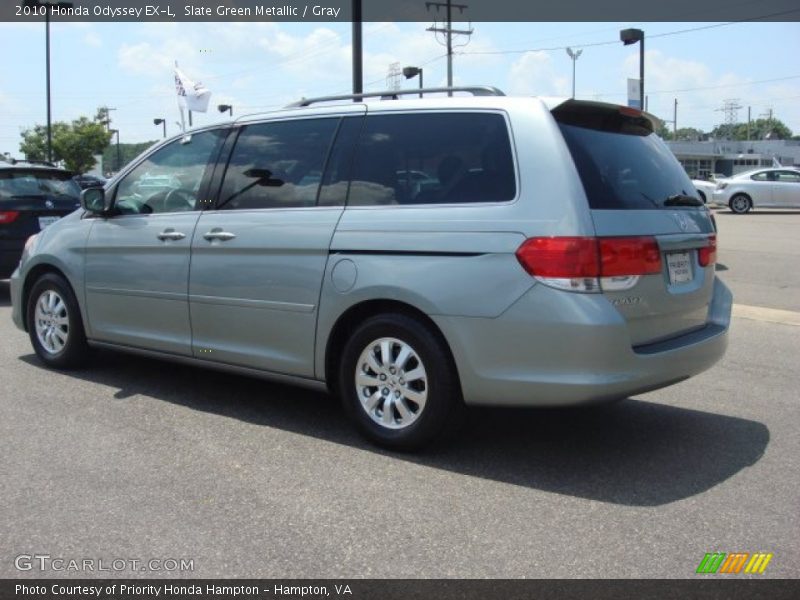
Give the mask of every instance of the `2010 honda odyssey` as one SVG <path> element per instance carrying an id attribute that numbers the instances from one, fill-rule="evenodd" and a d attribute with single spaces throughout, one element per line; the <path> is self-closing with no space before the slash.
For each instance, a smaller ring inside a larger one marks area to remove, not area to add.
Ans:
<path id="1" fill-rule="evenodd" d="M 725 353 L 732 295 L 715 276 L 716 231 L 684 170 L 654 132 L 649 116 L 625 107 L 595 102 L 507 97 L 494 88 L 468 88 L 475 95 L 361 102 L 349 98 L 306 100 L 280 111 L 186 133 L 148 150 L 102 189 L 85 190 L 81 209 L 31 238 L 11 282 L 14 321 L 29 333 L 34 349 L 45 364 L 58 368 L 79 365 L 89 346 L 123 350 L 303 384 L 336 392 L 361 432 L 377 443 L 396 448 L 419 447 L 448 427 L 460 405 L 570 405 L 620 398 L 670 385 L 707 369 Z"/>

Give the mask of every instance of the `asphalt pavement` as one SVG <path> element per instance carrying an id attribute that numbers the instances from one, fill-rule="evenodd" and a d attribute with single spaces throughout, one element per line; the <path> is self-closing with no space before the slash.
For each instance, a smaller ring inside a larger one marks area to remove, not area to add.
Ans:
<path id="1" fill-rule="evenodd" d="M 246 378 L 113 353 L 96 354 L 90 368 L 65 373 L 48 370 L 37 361 L 26 335 L 11 324 L 7 282 L 0 288 L 0 577 L 94 576 L 89 572 L 19 570 L 19 555 L 96 561 L 191 559 L 193 571 L 103 571 L 93 575 L 195 577 L 513 577 L 690 578 L 706 552 L 768 552 L 774 555 L 762 577 L 797 577 L 800 573 L 800 416 L 798 408 L 800 329 L 796 322 L 800 308 L 800 213 L 761 212 L 741 217 L 718 210 L 720 276 L 732 287 L 737 305 L 727 356 L 710 371 L 683 383 L 608 406 L 565 410 L 470 409 L 464 429 L 453 439 L 419 455 L 395 454 L 371 447 L 354 433 L 336 402 L 326 395 Z"/>

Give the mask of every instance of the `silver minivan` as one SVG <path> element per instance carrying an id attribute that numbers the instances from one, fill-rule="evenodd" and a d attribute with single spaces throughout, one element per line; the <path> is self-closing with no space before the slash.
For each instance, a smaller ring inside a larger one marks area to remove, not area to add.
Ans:
<path id="1" fill-rule="evenodd" d="M 677 383 L 712 366 L 726 350 L 732 295 L 715 275 L 716 233 L 711 217 L 679 163 L 653 131 L 653 119 L 640 111 L 607 103 L 505 96 L 495 88 L 464 88 L 450 98 L 430 93 L 425 98 L 366 101 L 371 95 L 305 100 L 283 110 L 193 131 L 152 147 L 101 189 L 85 190 L 81 208 L 30 239 L 11 281 L 13 317 L 45 364 L 59 369 L 80 365 L 90 347 L 120 350 L 300 384 L 337 393 L 359 430 L 378 445 L 407 449 L 422 446 L 453 424 L 462 405 L 563 406 L 619 399 Z"/>

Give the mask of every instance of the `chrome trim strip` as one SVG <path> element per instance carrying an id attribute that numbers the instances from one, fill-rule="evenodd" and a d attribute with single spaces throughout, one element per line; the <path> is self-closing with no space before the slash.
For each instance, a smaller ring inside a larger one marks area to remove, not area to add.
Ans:
<path id="1" fill-rule="evenodd" d="M 147 290 L 135 290 L 114 288 L 96 287 L 86 287 L 87 293 L 91 293 L 128 296 L 154 298 L 187 302 L 187 293 L 178 293 Z"/>
<path id="2" fill-rule="evenodd" d="M 309 313 L 314 311 L 316 305 L 252 299 L 244 299 L 228 297 L 201 295 L 189 295 L 189 301 L 202 304 L 207 304 L 262 309 Z"/>

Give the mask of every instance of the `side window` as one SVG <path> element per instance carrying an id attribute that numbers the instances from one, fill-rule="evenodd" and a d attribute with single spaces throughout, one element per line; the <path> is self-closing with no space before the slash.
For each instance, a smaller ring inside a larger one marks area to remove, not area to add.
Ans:
<path id="1" fill-rule="evenodd" d="M 214 130 L 187 135 L 156 151 L 142 162 L 121 181 L 117 189 L 115 206 L 121 214 L 143 214 L 191 211 L 195 210 L 202 181 L 210 161 L 215 159 L 221 143 L 224 139 L 225 130 Z"/>
<path id="2" fill-rule="evenodd" d="M 247 126 L 240 134 L 232 153 L 223 181 L 218 208 L 238 210 L 272 208 L 306 207 L 315 206 L 326 156 L 340 119 L 334 118 L 279 121 Z"/>
<path id="3" fill-rule="evenodd" d="M 769 181 L 770 179 L 770 173 L 766 172 L 759 172 L 750 177 L 754 181 Z"/>
<path id="4" fill-rule="evenodd" d="M 345 117 L 342 121 L 327 163 L 318 201 L 319 206 L 344 206 L 346 201 L 353 161 L 353 151 L 357 142 L 363 123 L 363 116 L 356 117 Z"/>
<path id="5" fill-rule="evenodd" d="M 782 182 L 790 182 L 795 183 L 800 182 L 800 173 L 793 172 L 789 171 L 780 171 L 776 173 L 777 181 Z"/>
<path id="6" fill-rule="evenodd" d="M 356 153 L 354 170 L 347 205 L 356 206 L 406 204 L 428 204 L 478 202 L 495 202 L 512 200 L 517 193 L 510 142 L 505 120 L 502 115 L 489 113 L 431 113 L 368 116 Z"/>

